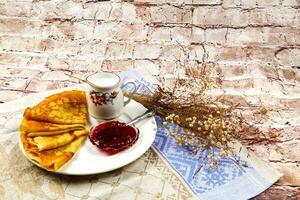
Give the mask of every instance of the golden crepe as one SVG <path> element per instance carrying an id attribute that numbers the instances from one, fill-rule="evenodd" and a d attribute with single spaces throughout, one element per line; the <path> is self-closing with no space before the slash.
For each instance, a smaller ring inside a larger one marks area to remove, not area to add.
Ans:
<path id="1" fill-rule="evenodd" d="M 23 118 L 20 128 L 20 131 L 23 132 L 39 132 L 54 131 L 63 130 L 71 128 L 81 128 L 85 127 L 84 124 L 59 124 L 51 123 L 43 121 L 39 121 L 29 120 L 25 118 Z"/>
<path id="2" fill-rule="evenodd" d="M 85 130 L 74 130 L 76 131 L 72 131 L 57 135 L 53 136 L 41 136 L 30 138 L 28 138 L 28 141 L 34 149 L 35 150 L 39 151 L 57 148 L 61 146 L 65 145 L 71 142 L 77 138 L 84 135 L 86 135 L 89 133 Z"/>
<path id="3" fill-rule="evenodd" d="M 22 133 L 21 134 L 21 140 L 26 153 L 30 159 L 34 160 L 44 168 L 50 171 L 56 171 L 67 162 L 72 158 L 75 153 L 79 148 L 82 142 L 85 140 L 86 136 L 81 136 L 79 137 L 75 140 L 68 144 L 55 149 L 40 151 L 32 151 L 32 147 L 26 136 L 26 134 Z"/>
<path id="4" fill-rule="evenodd" d="M 27 108 L 24 113 L 24 117 L 29 120 L 43 121 L 52 123 L 63 124 L 87 124 L 87 116 L 86 118 L 87 112 L 85 92 L 81 91 L 74 90 L 72 91 L 68 91 L 57 94 L 52 95 L 48 97 L 43 101 L 38 104 L 32 108 Z"/>
<path id="5" fill-rule="evenodd" d="M 42 132 L 34 132 L 28 133 L 28 136 L 31 137 L 46 136 L 54 136 L 60 134 L 62 134 L 68 132 L 78 130 L 82 130 L 78 128 L 69 128 L 69 129 L 54 131 L 50 131 L 46 132 L 48 131 Z"/>
<path id="6" fill-rule="evenodd" d="M 31 108 L 27 108 L 24 113 L 22 122 L 19 129 L 21 134 L 21 141 L 28 157 L 38 163 L 42 167 L 50 171 L 56 171 L 63 165 L 71 159 L 86 137 L 88 133 L 85 129 L 87 122 L 87 109 L 85 92 L 73 90 L 64 92 L 47 97 L 46 99 L 35 106 Z"/>
<path id="7" fill-rule="evenodd" d="M 29 137 L 40 136 L 44 136 L 55 135 L 67 132 L 74 130 L 82 129 L 85 127 L 84 124 L 57 124 L 41 121 L 27 120 L 29 119 L 23 118 L 22 122 L 19 129 L 22 132 L 27 132 Z"/>

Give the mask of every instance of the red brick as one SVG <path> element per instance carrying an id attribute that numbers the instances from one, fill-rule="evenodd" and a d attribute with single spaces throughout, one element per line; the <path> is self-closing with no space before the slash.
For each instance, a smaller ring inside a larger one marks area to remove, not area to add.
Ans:
<path id="1" fill-rule="evenodd" d="M 21 79 L 32 79 L 40 75 L 42 72 L 38 70 L 29 69 L 19 68 L 10 68 L 2 66 L 0 69 L 0 73 L 4 78 Z"/>
<path id="2" fill-rule="evenodd" d="M 193 0 L 191 4 L 200 5 L 217 5 L 222 3 L 222 1 L 220 0 L 209 0 L 211 1 L 203 0 Z"/>
<path id="3" fill-rule="evenodd" d="M 184 55 L 184 50 L 178 45 L 165 45 L 163 46 L 162 47 L 162 48 L 160 56 L 161 59 L 176 60 L 178 60 L 183 59 Z"/>
<path id="4" fill-rule="evenodd" d="M 199 45 L 191 45 L 187 51 L 188 53 L 189 60 L 203 61 L 201 60 L 203 60 L 205 55 L 204 56 L 204 51 L 203 46 Z"/>
<path id="5" fill-rule="evenodd" d="M 300 167 L 299 164 L 295 163 L 272 163 L 271 161 L 271 165 L 277 169 L 282 173 L 283 173 L 283 177 L 279 180 L 278 184 L 281 185 L 294 186 L 298 186 L 300 183 L 300 173 L 296 173 L 300 171 Z"/>
<path id="6" fill-rule="evenodd" d="M 74 83 L 70 82 L 57 81 L 53 81 L 45 80 L 46 81 L 38 80 L 32 80 L 29 84 L 26 90 L 31 91 L 35 91 L 37 92 L 50 90 L 62 88 L 74 85 Z"/>
<path id="7" fill-rule="evenodd" d="M 177 42 L 181 44 L 186 44 L 184 45 L 190 44 L 190 40 L 192 33 L 192 32 L 191 28 L 186 28 L 176 27 L 171 29 L 171 37 L 172 41 L 173 41 L 177 43 Z"/>
<path id="8" fill-rule="evenodd" d="M 161 46 L 159 45 L 154 45 L 140 44 L 136 44 L 134 50 L 133 58 L 143 59 L 144 58 L 155 59 L 159 57 L 161 50 Z"/>
<path id="9" fill-rule="evenodd" d="M 260 30 L 263 32 L 264 38 L 266 44 L 279 45 L 292 45 L 299 44 L 300 36 L 300 29 L 292 27 L 277 27 L 279 28 L 271 27 L 266 27 Z"/>
<path id="10" fill-rule="evenodd" d="M 228 30 L 224 28 L 219 28 L 221 29 L 207 29 L 205 32 L 205 42 L 210 43 L 215 43 L 224 44 L 226 40 L 227 30 L 228 32 Z"/>
<path id="11" fill-rule="evenodd" d="M 277 140 L 282 141 L 294 140 L 300 137 L 300 126 L 298 125 L 295 125 L 291 126 L 287 126 L 284 128 L 277 129 L 279 137 L 278 136 Z M 292 115 L 296 113 L 293 112 L 285 115 L 289 115 L 291 117 L 295 117 Z M 285 123 L 289 123 L 290 120 L 287 119 Z M 283 111 L 279 111 L 279 113 L 283 113 Z M 283 119 L 285 119 L 284 117 Z"/>
<path id="12" fill-rule="evenodd" d="M 0 82 L 0 89 L 5 90 L 24 90 L 26 87 L 29 81 L 30 80 L 24 79 L 11 79 L 5 78 L 7 79 L 2 79 Z"/>
<path id="13" fill-rule="evenodd" d="M 12 34 L 21 36 L 19 35 L 41 35 L 41 27 L 44 23 L 40 21 L 28 20 L 21 19 L 7 18 L 0 18 L 0 33 Z"/>
<path id="14" fill-rule="evenodd" d="M 246 0 L 242 0 L 240 1 L 241 7 L 246 8 L 255 8 L 256 6 L 256 1 L 252 0 L 253 1 Z"/>
<path id="15" fill-rule="evenodd" d="M 299 6 L 299 2 L 296 0 L 283 0 L 282 3 L 282 5 L 287 6 L 292 6 L 290 7 L 295 6 Z"/>
<path id="16" fill-rule="evenodd" d="M 228 8 L 233 8 L 241 6 L 241 1 L 239 0 L 223 0 L 222 5 L 223 7 Z"/>
<path id="17" fill-rule="evenodd" d="M 160 72 L 160 67 L 158 61 L 141 60 L 135 60 L 134 63 L 134 68 L 138 70 L 148 76 L 148 77 L 152 75 L 159 75 L 161 71 Z"/>
<path id="18" fill-rule="evenodd" d="M 230 44 L 237 45 L 246 44 L 251 45 L 255 44 L 264 43 L 264 36 L 261 28 L 247 28 L 243 29 L 228 29 L 227 40 L 228 43 Z"/>
<path id="19" fill-rule="evenodd" d="M 300 48 L 284 48 L 276 52 L 276 57 L 278 60 L 279 64 L 283 65 L 294 66 L 300 66 Z"/>
<path id="20" fill-rule="evenodd" d="M 282 99 L 280 102 L 281 105 L 285 107 L 292 108 L 300 108 L 300 98 L 296 98 L 298 99 Z M 299 89 L 298 90 L 299 92 Z"/>
<path id="21" fill-rule="evenodd" d="M 149 42 L 154 43 L 159 43 L 170 42 L 171 40 L 171 29 L 167 27 L 153 27 L 149 30 L 149 34 L 148 37 Z"/>
<path id="22" fill-rule="evenodd" d="M 134 46 L 132 44 L 128 43 L 113 43 L 115 42 L 107 44 L 105 55 L 106 58 L 111 59 L 117 59 L 132 58 Z"/>
<path id="23" fill-rule="evenodd" d="M 228 48 L 224 48 L 218 49 L 219 53 L 215 55 L 218 56 L 214 58 L 217 60 L 244 60 L 247 56 L 245 51 L 243 51 L 243 49 L 239 47 L 232 47 Z"/>
<path id="24" fill-rule="evenodd" d="M 29 2 L 23 1 L 25 2 L 9 1 L 11 2 L 6 1 L 5 3 L 3 0 L 3 3 L 0 3 L 0 12 L 2 15 L 9 16 L 29 17 L 32 16 L 32 3 L 28 1 Z"/>
<path id="25" fill-rule="evenodd" d="M 286 68 L 282 69 L 279 69 L 278 72 L 283 80 L 286 81 L 297 82 L 295 81 L 299 82 L 300 78 L 300 74 L 299 74 L 297 69 L 289 68 L 284 69 Z"/>
<path id="26" fill-rule="evenodd" d="M 156 7 L 152 7 L 148 8 L 150 9 L 151 22 L 160 23 L 191 23 L 192 19 L 192 10 L 187 7 L 179 8 L 178 8 L 171 6 L 166 5 L 162 6 Z"/>
<path id="27" fill-rule="evenodd" d="M 265 10 L 265 11 L 267 15 L 267 23 L 270 24 L 274 25 L 291 26 L 298 26 L 300 25 L 299 14 L 299 9 L 280 7 L 273 7 L 271 8 Z"/>
<path id="28" fill-rule="evenodd" d="M 228 95 L 223 95 L 221 99 L 220 98 L 220 102 L 224 102 L 225 104 L 229 103 L 231 105 L 247 106 L 246 107 L 249 105 L 246 99 L 245 98 L 245 97 L 233 95 L 230 95 L 226 94 Z"/>
<path id="29" fill-rule="evenodd" d="M 1 104 L 3 101 L 3 103 L 15 100 L 20 98 L 26 95 L 27 93 L 26 94 L 24 90 L 24 92 L 22 91 L 16 91 L 2 90 L 4 91 L 0 91 L 0 100 Z"/>
<path id="30" fill-rule="evenodd" d="M 252 79 L 245 79 L 247 80 L 242 80 L 228 81 L 224 80 L 222 84 L 223 87 L 227 89 L 249 89 L 254 88 L 254 80 Z"/>
<path id="31" fill-rule="evenodd" d="M 151 20 L 150 8 L 148 6 L 141 4 L 142 5 L 138 5 L 136 12 L 137 12 L 136 17 L 137 15 L 137 20 L 145 22 L 150 22 Z"/>
<path id="32" fill-rule="evenodd" d="M 300 153 L 299 155 L 300 149 L 300 142 L 296 140 L 294 141 L 290 141 L 278 144 L 277 146 L 279 147 L 278 150 L 282 152 L 283 158 L 288 161 L 288 160 L 293 161 L 299 161 L 300 159 Z"/>
<path id="33" fill-rule="evenodd" d="M 213 8 L 209 7 L 196 7 L 193 13 L 193 23 L 197 25 L 206 25 L 221 24 L 226 24 L 225 13 L 224 9 L 220 7 Z"/>
<path id="34" fill-rule="evenodd" d="M 89 58 L 91 59 L 84 58 L 86 59 L 80 58 L 60 58 L 50 57 L 47 63 L 47 67 L 53 70 L 60 70 L 71 71 L 75 70 L 82 71 L 93 71 L 91 72 L 100 71 L 101 69 L 102 62 L 103 60 L 101 59 L 97 59 L 99 60 Z"/>
<path id="35" fill-rule="evenodd" d="M 192 27 L 192 42 L 199 43 L 200 43 L 204 42 L 205 38 L 205 33 L 204 29 L 199 28 L 195 27 Z"/>
<path id="36" fill-rule="evenodd" d="M 67 72 L 56 70 L 58 71 L 48 71 L 44 73 L 41 77 L 41 80 L 59 81 L 70 80 L 70 77 L 65 74 Z"/>
<path id="37" fill-rule="evenodd" d="M 257 3 L 259 7 L 264 6 L 262 7 L 269 6 L 275 6 L 280 4 L 280 0 L 259 0 L 261 1 L 257 1 Z"/>
<path id="38" fill-rule="evenodd" d="M 106 61 L 103 61 L 101 68 L 101 70 L 108 71 L 120 71 L 129 70 L 133 68 L 133 61 L 131 60 L 112 60 L 114 61 L 108 60 L 104 60 Z"/>
<path id="39" fill-rule="evenodd" d="M 45 70 L 45 65 L 47 61 L 48 57 L 44 56 L 32 55 L 33 54 L 24 53 L 16 54 L 11 52 L 7 53 L 2 52 L 1 54 L 0 52 L 0 64 L 12 67 L 18 67 L 34 69 L 41 70 Z"/>
<path id="40" fill-rule="evenodd" d="M 297 200 L 295 196 L 295 193 L 296 189 L 292 187 L 284 186 L 273 186 L 258 196 L 252 199 L 253 200 L 268 200 L 272 199 L 273 200 Z"/>
<path id="41" fill-rule="evenodd" d="M 149 26 L 148 26 L 144 24 L 138 24 L 140 23 L 134 24 L 124 23 L 119 26 L 119 30 L 116 31 L 113 36 L 113 39 L 117 40 L 134 41 L 146 41 L 147 39 L 147 37 Z M 105 40 L 105 38 L 101 38 L 104 40 Z"/>

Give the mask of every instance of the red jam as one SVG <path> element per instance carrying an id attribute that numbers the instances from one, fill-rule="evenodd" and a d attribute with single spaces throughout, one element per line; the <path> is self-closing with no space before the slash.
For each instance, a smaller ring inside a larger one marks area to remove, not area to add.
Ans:
<path id="1" fill-rule="evenodd" d="M 128 125 L 125 123 L 117 121 L 107 121 L 109 122 L 104 122 L 91 129 L 89 136 L 91 143 L 98 147 L 100 150 L 110 155 L 115 154 L 128 148 L 134 144 L 137 140 L 139 136 L 139 131 L 135 127 Z"/>

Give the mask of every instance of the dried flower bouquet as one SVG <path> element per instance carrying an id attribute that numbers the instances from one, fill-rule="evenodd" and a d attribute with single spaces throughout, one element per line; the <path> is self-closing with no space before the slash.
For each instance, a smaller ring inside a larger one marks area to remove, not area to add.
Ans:
<path id="1" fill-rule="evenodd" d="M 243 141 L 243 134 L 249 131 L 259 133 L 259 130 L 250 125 L 239 111 L 236 108 L 240 105 L 227 102 L 224 96 L 221 88 L 222 82 L 222 78 L 218 73 L 214 73 L 214 66 L 209 63 L 203 63 L 194 67 L 190 67 L 186 65 L 182 66 L 181 73 L 170 77 L 159 75 L 157 78 L 158 82 L 155 86 L 155 90 L 148 94 L 139 94 L 125 93 L 125 96 L 130 97 L 143 105 L 147 108 L 154 111 L 158 115 L 164 119 L 163 126 L 168 129 L 167 134 L 175 138 L 178 144 L 186 148 L 190 149 L 192 153 L 205 159 L 205 167 L 215 169 L 223 157 L 226 157 L 233 160 L 239 164 L 239 161 L 235 155 L 237 153 L 232 147 L 233 141 Z M 204 166 L 199 166 L 199 170 Z M 177 124 L 177 126 L 172 125 Z"/>

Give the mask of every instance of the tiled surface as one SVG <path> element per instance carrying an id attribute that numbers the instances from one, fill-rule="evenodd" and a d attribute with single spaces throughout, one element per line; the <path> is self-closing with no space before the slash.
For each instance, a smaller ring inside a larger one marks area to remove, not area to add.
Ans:
<path id="1" fill-rule="evenodd" d="M 300 143 L 300 95 L 300 2 L 296 0 L 193 0 L 141 0 L 119 1 L 75 0 L 71 1 L 63 0 L 50 1 L 36 0 L 0 0 L 0 101 L 4 102 L 12 100 L 33 92 L 63 87 L 75 84 L 76 80 L 68 78 L 63 72 L 71 72 L 75 75 L 83 77 L 98 70 L 117 70 L 137 68 L 144 72 L 153 74 L 169 72 L 178 60 L 189 57 L 190 61 L 215 63 L 225 77 L 224 88 L 234 94 L 231 98 L 247 107 L 250 102 L 252 106 L 260 102 L 272 109 L 268 114 L 276 123 L 269 124 L 271 128 L 265 127 L 266 134 L 281 134 L 278 138 L 270 144 L 266 141 L 251 146 L 259 155 L 284 173 L 284 177 L 276 184 L 256 199 L 292 199 L 300 185 L 299 161 Z M 189 56 L 183 55 L 185 50 Z"/>

